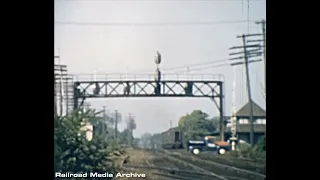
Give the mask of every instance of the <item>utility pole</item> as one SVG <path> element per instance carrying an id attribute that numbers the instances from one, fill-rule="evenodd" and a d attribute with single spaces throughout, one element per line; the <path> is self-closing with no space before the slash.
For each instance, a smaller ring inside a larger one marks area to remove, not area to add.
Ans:
<path id="1" fill-rule="evenodd" d="M 131 113 L 129 113 L 128 128 L 129 131 L 128 136 L 128 144 L 131 145 L 132 145 L 132 118 Z"/>
<path id="2" fill-rule="evenodd" d="M 117 135 L 118 129 L 117 131 L 118 117 L 118 110 L 115 110 L 115 139 L 117 139 Z"/>
<path id="3" fill-rule="evenodd" d="M 57 106 L 57 87 L 56 78 L 54 78 L 54 114 L 57 118 L 58 117 Z"/>
<path id="4" fill-rule="evenodd" d="M 60 116 L 64 115 L 63 114 L 63 97 L 64 99 L 63 94 L 63 71 L 60 61 L 60 56 L 56 57 L 58 58 L 58 62 L 60 77 Z"/>
<path id="5" fill-rule="evenodd" d="M 250 122 L 251 126 L 250 137 L 250 143 L 252 146 L 254 142 L 253 137 L 254 139 L 254 130 L 253 113 L 253 107 L 251 91 L 250 84 L 249 71 L 248 62 L 248 58 L 246 46 L 246 36 L 244 35 L 242 35 L 243 44 L 244 52 L 245 67 L 246 75 L 246 79 L 247 83 L 246 84 L 248 93 L 248 97 L 250 108 Z"/>
<path id="6" fill-rule="evenodd" d="M 256 24 L 261 24 L 262 28 L 263 43 L 263 47 L 264 61 L 264 71 L 265 71 L 264 73 L 265 83 L 264 87 L 265 91 L 265 98 L 266 96 L 266 22 L 263 18 L 263 20 L 259 22 L 256 22 Z"/>
<path id="7" fill-rule="evenodd" d="M 62 116 L 64 111 L 63 102 L 64 104 L 64 98 L 65 88 L 64 88 L 67 78 L 68 80 L 67 73 L 67 66 L 65 65 L 61 65 L 60 60 L 60 56 L 54 56 L 55 60 L 56 58 L 58 62 L 54 66 L 54 85 L 55 89 L 54 104 L 55 112 L 56 116 Z M 57 112 L 58 106 L 58 100 L 59 102 L 59 113 Z"/>
<path id="8" fill-rule="evenodd" d="M 132 147 L 133 143 L 133 130 L 136 129 L 136 125 L 135 121 L 134 116 L 130 115 L 132 114 L 130 112 L 129 115 L 127 125 L 129 127 L 127 127 L 129 131 L 128 136 L 129 136 L 128 139 L 129 143 L 128 141 L 129 145 L 131 145 Z"/>
<path id="9" fill-rule="evenodd" d="M 170 120 L 170 130 L 172 127 L 172 120 Z"/>
<path id="10" fill-rule="evenodd" d="M 236 57 L 237 58 L 232 58 L 229 60 L 244 59 L 244 62 L 239 62 L 231 64 L 232 65 L 236 65 L 243 64 L 245 65 L 246 77 L 246 83 L 248 95 L 248 100 L 250 108 L 250 144 L 253 145 L 254 143 L 254 128 L 253 109 L 253 103 L 252 98 L 250 85 L 249 68 L 249 63 L 254 62 L 261 61 L 261 59 L 259 60 L 253 60 L 249 61 L 249 58 L 254 57 L 260 56 L 261 54 L 260 50 L 261 46 L 259 44 L 257 45 L 247 45 L 246 42 L 246 37 L 251 36 L 255 36 L 252 34 L 248 34 L 250 35 L 245 35 L 237 36 L 237 38 L 242 38 L 242 41 L 243 45 L 230 48 L 231 49 L 243 49 L 243 52 L 231 53 L 229 54 L 231 55 L 244 54 L 244 56 Z M 257 48 L 255 49 L 248 50 L 251 48 Z"/>
<path id="11" fill-rule="evenodd" d="M 102 128 L 103 134 L 105 137 L 106 133 L 106 106 L 103 106 L 103 119 Z"/>

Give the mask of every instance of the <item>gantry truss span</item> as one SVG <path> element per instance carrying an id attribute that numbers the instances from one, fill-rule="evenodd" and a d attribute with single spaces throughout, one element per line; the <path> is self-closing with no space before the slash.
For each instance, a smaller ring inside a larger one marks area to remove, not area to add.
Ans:
<path id="1" fill-rule="evenodd" d="M 97 82 L 89 81 L 85 81 L 81 82 L 75 82 L 75 87 L 78 93 L 78 98 L 87 98 L 120 97 L 151 97 L 155 96 L 162 97 L 169 97 L 173 96 L 178 97 L 210 97 L 212 98 L 220 96 L 220 91 L 219 87 L 222 82 L 216 81 L 162 81 L 158 82 L 152 81 L 95 81 Z"/>
<path id="2" fill-rule="evenodd" d="M 145 80 L 141 79 L 137 80 L 137 75 L 130 79 L 127 75 L 125 79 L 117 80 L 110 80 L 110 75 L 107 81 L 107 76 L 105 76 L 105 80 L 101 80 L 95 75 L 89 80 L 78 80 L 74 76 L 74 99 L 74 109 L 78 109 L 84 102 L 86 98 L 114 98 L 145 97 L 195 97 L 202 98 L 200 97 L 210 98 L 215 104 L 219 110 L 221 119 L 220 124 L 220 132 L 224 132 L 223 115 L 224 104 L 223 85 L 223 76 L 211 75 L 211 80 L 204 80 L 202 75 L 198 76 L 201 78 L 190 78 L 185 75 L 186 78 L 179 78 L 179 80 L 169 79 L 167 75 L 166 78 L 159 78 L 162 80 Z M 222 139 L 224 136 L 222 133 L 221 135 Z M 214 77 L 218 77 L 218 80 Z"/>

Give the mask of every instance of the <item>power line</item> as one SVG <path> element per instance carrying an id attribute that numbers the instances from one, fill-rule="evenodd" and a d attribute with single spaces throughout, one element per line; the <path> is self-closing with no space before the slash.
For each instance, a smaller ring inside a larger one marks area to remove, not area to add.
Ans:
<path id="1" fill-rule="evenodd" d="M 220 60 L 210 61 L 196 64 L 188 65 L 174 67 L 168 68 L 164 68 L 161 70 L 172 70 L 185 68 L 199 66 L 205 65 L 218 63 L 221 62 L 226 62 L 229 60 L 227 59 L 222 59 Z"/>
<path id="2" fill-rule="evenodd" d="M 240 55 L 244 54 L 244 56 L 242 56 L 235 58 L 231 58 L 230 60 L 240 59 L 244 59 L 244 62 L 238 63 L 234 63 L 231 65 L 238 65 L 243 64 L 245 65 L 246 77 L 246 83 L 248 95 L 248 101 L 250 108 L 249 107 L 250 115 L 250 144 L 253 145 L 254 143 L 254 128 L 253 109 L 253 105 L 251 89 L 250 83 L 249 72 L 249 63 L 259 61 L 257 60 L 251 60 L 250 62 L 249 58 L 254 57 L 261 55 L 259 51 L 261 49 L 250 49 L 256 47 L 260 47 L 260 45 L 248 45 L 246 44 L 247 42 L 246 38 L 249 36 L 253 36 L 251 35 L 243 35 L 241 36 L 237 36 L 237 38 L 242 38 L 242 46 L 235 46 L 231 48 L 230 49 L 230 50 L 237 49 L 243 49 L 243 52 L 231 53 L 229 54 L 232 55 Z M 258 54 L 257 52 L 258 50 Z"/>
<path id="3" fill-rule="evenodd" d="M 167 2 L 239 2 L 244 0 L 55 0 L 58 1 L 65 1 L 74 2 L 81 1 L 85 1 L 90 2 L 88 1 L 95 2 L 160 2 L 158 1 Z M 250 1 L 257 2 L 266 2 L 266 0 L 252 0 Z"/>
<path id="4" fill-rule="evenodd" d="M 219 63 L 224 62 L 229 62 L 228 59 L 229 58 L 226 58 L 222 59 L 211 61 L 204 62 L 195 64 L 191 64 L 187 65 L 179 66 L 167 68 L 161 68 L 161 70 L 167 71 L 181 69 L 186 69 L 192 67 L 201 66 L 206 65 Z M 144 72 L 147 73 L 145 72 L 150 72 L 150 70 L 139 70 L 138 72 L 140 73 Z M 134 71 L 136 72 L 138 71 Z"/>
<path id="5" fill-rule="evenodd" d="M 181 26 L 200 25 L 204 25 L 231 24 L 247 23 L 251 22 L 255 22 L 258 20 L 249 20 L 251 21 L 245 20 L 238 20 L 234 21 L 217 21 L 197 22 L 178 22 L 154 23 L 139 23 L 119 22 L 70 22 L 56 21 L 54 22 L 58 25 L 69 25 L 88 26 Z"/>
<path id="6" fill-rule="evenodd" d="M 218 65 L 205 67 L 201 68 L 191 69 L 189 71 L 197 71 L 207 69 L 213 68 L 226 66 L 230 66 L 232 64 L 229 63 L 225 63 L 227 64 L 222 64 Z M 188 72 L 187 70 L 185 71 L 178 71 L 174 73 L 179 73 Z"/>

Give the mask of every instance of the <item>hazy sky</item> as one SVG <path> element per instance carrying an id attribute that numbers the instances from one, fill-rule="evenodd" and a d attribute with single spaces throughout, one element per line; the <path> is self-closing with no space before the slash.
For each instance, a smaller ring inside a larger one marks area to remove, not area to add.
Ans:
<path id="1" fill-rule="evenodd" d="M 220 22 L 229 21 L 240 21 L 247 20 L 248 10 L 246 1 L 236 0 L 186 1 L 162 0 L 138 1 L 134 0 L 128 1 L 86 0 L 55 0 L 55 50 L 59 49 L 62 63 L 68 66 L 69 73 L 73 74 L 84 73 L 91 73 L 95 70 L 99 73 L 125 73 L 127 68 L 129 72 L 155 72 L 154 56 L 158 48 L 163 57 L 160 68 L 164 69 L 179 66 L 186 66 L 194 64 L 224 59 L 228 58 L 229 48 L 233 46 L 240 46 L 242 41 L 235 36 L 245 33 L 261 33 L 261 27 L 251 22 L 248 30 L 248 23 L 228 23 L 164 26 L 166 25 L 145 26 L 140 24 L 156 23 Z M 95 109 L 104 105 L 108 106 L 109 112 L 117 108 L 125 117 L 130 112 L 136 117 L 137 129 L 134 133 L 136 137 L 145 132 L 161 132 L 169 128 L 169 121 L 172 120 L 173 126 L 177 125 L 179 117 L 195 109 L 200 109 L 212 116 L 218 115 L 218 111 L 211 99 L 183 98 L 132 98 L 122 99 L 102 99 L 89 101 Z M 232 97 L 233 67 L 229 66 L 211 67 L 217 64 L 194 67 L 190 66 L 190 73 L 201 74 L 221 74 L 225 76 L 225 90 L 226 98 L 225 103 L 226 115 L 231 115 Z M 250 63 L 250 75 L 253 98 L 261 107 L 265 108 L 265 103 L 262 94 L 263 89 L 260 85 L 264 83 L 264 69 L 263 62 Z M 238 109 L 247 102 L 247 97 L 244 72 L 243 66 L 237 66 L 236 71 L 236 108 Z M 257 20 L 266 19 L 266 2 L 250 0 L 249 20 Z M 163 71 L 163 73 L 173 73 L 188 70 L 185 68 Z M 71 23 L 86 23 L 88 24 L 67 24 Z M 97 25 L 89 23 L 101 23 Z M 125 126 L 123 122 L 120 128 Z"/>

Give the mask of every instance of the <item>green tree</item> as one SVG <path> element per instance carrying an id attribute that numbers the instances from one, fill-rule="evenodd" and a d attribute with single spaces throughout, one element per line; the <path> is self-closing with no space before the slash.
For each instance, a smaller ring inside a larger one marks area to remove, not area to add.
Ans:
<path id="1" fill-rule="evenodd" d="M 160 133 L 156 133 L 152 135 L 151 140 L 151 144 L 152 148 L 158 148 L 162 146 L 162 135 Z"/>
<path id="2" fill-rule="evenodd" d="M 147 133 L 142 134 L 140 138 L 140 140 L 142 144 L 143 148 L 150 148 L 151 144 L 151 142 L 152 134 L 147 132 Z"/>
<path id="3" fill-rule="evenodd" d="M 133 141 L 133 146 L 136 147 L 140 147 L 140 138 L 134 138 Z"/>
<path id="4" fill-rule="evenodd" d="M 215 131 L 216 129 L 216 125 L 215 127 L 214 121 L 208 119 L 208 114 L 205 113 L 200 110 L 195 110 L 190 114 L 188 114 L 180 118 L 179 123 L 178 123 L 180 128 L 184 131 L 185 139 L 186 141 L 190 139 L 197 139 L 199 140 L 203 138 L 203 136 L 207 135 Z"/>
<path id="5" fill-rule="evenodd" d="M 124 129 L 123 131 L 118 133 L 119 137 L 119 139 L 120 143 L 125 144 L 129 144 L 129 140 L 130 142 L 129 138 L 135 139 L 134 138 L 132 135 L 131 131 L 128 129 Z"/>
<path id="6" fill-rule="evenodd" d="M 215 131 L 219 131 L 220 127 L 220 117 L 213 117 L 211 121 L 212 121 L 214 128 L 215 126 Z"/>
<path id="7" fill-rule="evenodd" d="M 89 123 L 94 124 L 98 123 L 100 119 L 97 114 L 94 110 L 88 110 L 88 111 L 80 113 L 80 111 L 76 111 L 69 115 L 61 118 L 55 117 L 54 137 L 55 149 L 54 158 L 55 162 L 54 163 L 56 172 L 69 172 L 73 173 L 94 172 L 115 172 L 112 162 L 108 158 L 109 154 L 111 150 L 107 148 L 108 146 L 107 141 L 99 136 L 94 136 L 90 142 L 86 137 L 86 132 L 81 129 L 84 123 Z"/>

